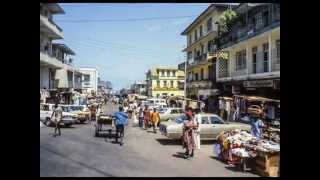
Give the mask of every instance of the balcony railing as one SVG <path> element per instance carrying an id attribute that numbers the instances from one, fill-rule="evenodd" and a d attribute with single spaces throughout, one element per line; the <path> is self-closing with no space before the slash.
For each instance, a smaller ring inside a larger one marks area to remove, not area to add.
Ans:
<path id="1" fill-rule="evenodd" d="M 249 38 L 261 33 L 265 32 L 280 25 L 280 21 L 279 13 L 275 13 L 273 19 L 272 17 L 271 22 L 269 22 L 266 24 L 262 24 L 261 26 L 257 27 L 252 24 L 247 24 L 243 26 L 240 27 L 238 26 L 233 27 L 233 31 L 232 29 L 231 32 L 227 32 L 222 34 L 218 37 L 219 44 L 219 48 L 224 48 L 230 46 L 235 43 L 238 42 L 242 41 Z"/>
<path id="2" fill-rule="evenodd" d="M 52 31 L 50 32 L 53 32 L 58 38 L 62 38 L 63 36 L 62 29 L 57 25 L 50 19 L 47 17 L 40 14 L 40 24 L 42 23 L 46 26 L 48 26 L 46 27 Z"/>

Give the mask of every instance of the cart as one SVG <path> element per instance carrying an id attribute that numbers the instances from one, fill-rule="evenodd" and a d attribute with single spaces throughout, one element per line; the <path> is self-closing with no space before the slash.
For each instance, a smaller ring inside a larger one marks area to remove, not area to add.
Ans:
<path id="1" fill-rule="evenodd" d="M 111 133 L 114 129 L 115 125 L 114 127 L 114 118 L 110 115 L 104 114 L 100 114 L 97 120 L 96 119 L 95 130 L 95 135 L 93 136 L 98 137 L 102 136 L 101 135 L 101 132 L 108 131 L 109 131 L 109 137 L 111 137 Z"/>

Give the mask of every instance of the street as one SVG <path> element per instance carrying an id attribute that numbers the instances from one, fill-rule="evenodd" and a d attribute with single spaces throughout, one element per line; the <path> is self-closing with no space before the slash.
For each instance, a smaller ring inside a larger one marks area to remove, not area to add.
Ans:
<path id="1" fill-rule="evenodd" d="M 226 164 L 216 159 L 213 155 L 212 146 L 213 142 L 203 142 L 200 150 L 195 151 L 195 157 L 189 160 L 183 159 L 181 155 L 184 151 L 179 142 L 168 139 L 159 133 L 156 134 L 152 133 L 152 128 L 146 131 L 139 128 L 130 121 L 126 129 L 125 134 L 124 145 L 122 146 L 113 143 L 114 139 L 107 139 L 104 137 L 94 137 L 94 128 L 93 124 L 76 124 L 69 128 L 61 128 L 62 136 L 52 137 L 53 128 L 45 127 L 40 128 L 40 176 L 54 176 L 95 177 L 99 176 L 108 177 L 130 176 L 139 177 L 185 177 L 189 176 L 196 177 L 256 177 L 257 175 L 250 173 L 226 168 Z M 117 106 L 109 103 L 104 108 L 106 112 L 111 113 L 117 110 Z"/>

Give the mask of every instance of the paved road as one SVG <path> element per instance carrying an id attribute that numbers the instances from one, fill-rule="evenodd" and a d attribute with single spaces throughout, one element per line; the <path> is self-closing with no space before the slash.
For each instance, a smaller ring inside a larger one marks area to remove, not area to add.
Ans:
<path id="1" fill-rule="evenodd" d="M 245 173 L 225 168 L 225 164 L 215 159 L 212 154 L 212 141 L 201 146 L 201 150 L 197 151 L 194 159 L 188 160 L 181 158 L 181 155 L 184 151 L 179 143 L 175 141 L 169 140 L 160 134 L 155 134 L 150 131 L 141 130 L 130 121 L 125 133 L 125 144 L 122 146 L 112 143 L 112 140 L 101 137 L 94 137 L 94 128 L 92 124 L 82 124 L 74 125 L 73 128 L 62 128 L 62 136 L 56 137 L 51 136 L 53 129 L 46 127 L 40 128 L 40 176 L 56 176 L 95 177 L 100 176 L 109 177 L 113 176 L 158 177 L 182 177 L 191 176 L 195 177 L 199 176 L 206 177 L 251 177 L 258 176 L 249 172 Z M 114 112 L 118 107 L 108 104 L 105 110 L 109 112 Z"/>

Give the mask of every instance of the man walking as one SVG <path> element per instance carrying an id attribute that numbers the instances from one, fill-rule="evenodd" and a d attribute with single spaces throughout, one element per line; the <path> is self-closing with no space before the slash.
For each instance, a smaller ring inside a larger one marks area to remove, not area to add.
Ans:
<path id="1" fill-rule="evenodd" d="M 140 106 L 139 113 L 139 127 L 142 128 L 143 128 L 143 124 L 144 116 L 143 108 L 141 107 Z"/>
<path id="2" fill-rule="evenodd" d="M 159 112 L 158 113 L 155 107 L 153 111 L 151 114 L 151 120 L 153 127 L 154 134 L 155 133 L 157 133 L 156 129 L 159 121 L 160 121 L 160 117 Z"/>
<path id="3" fill-rule="evenodd" d="M 123 145 L 124 131 L 124 126 L 128 124 L 128 116 L 127 114 L 123 112 L 123 107 L 120 106 L 119 108 L 119 112 L 115 112 L 113 116 L 115 119 L 116 133 L 115 142 L 118 143 L 118 134 L 120 138 L 120 143 L 121 147 Z"/>
<path id="4" fill-rule="evenodd" d="M 147 130 L 149 124 L 150 118 L 150 112 L 147 105 L 146 107 L 145 105 L 145 110 L 143 112 L 144 122 L 144 126 L 145 128 L 143 129 Z"/>
<path id="5" fill-rule="evenodd" d="M 57 102 L 54 107 L 53 112 L 51 116 L 51 120 L 55 123 L 55 127 L 54 134 L 53 136 L 55 137 L 57 136 L 57 133 L 56 133 L 58 129 L 59 134 L 58 135 L 61 136 L 60 123 L 62 119 L 62 110 L 60 106 L 59 108 Z"/>

